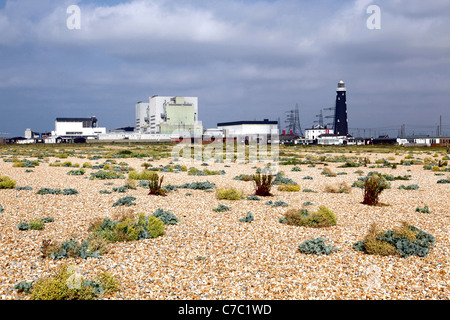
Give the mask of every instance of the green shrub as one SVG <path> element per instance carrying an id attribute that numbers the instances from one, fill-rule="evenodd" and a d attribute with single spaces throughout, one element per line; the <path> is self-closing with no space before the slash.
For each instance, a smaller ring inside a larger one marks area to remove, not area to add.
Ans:
<path id="1" fill-rule="evenodd" d="M 4 210 L 3 206 L 0 204 L 0 212 L 1 214 Z"/>
<path id="2" fill-rule="evenodd" d="M 115 187 L 112 189 L 114 192 L 123 193 L 127 192 L 128 188 L 126 186 L 123 186 L 119 187 Z"/>
<path id="3" fill-rule="evenodd" d="M 383 190 L 387 188 L 388 184 L 383 178 L 378 176 L 379 175 L 374 174 L 364 181 L 364 185 L 363 202 L 361 203 L 368 205 L 377 205 L 379 201 L 379 196 Z"/>
<path id="4" fill-rule="evenodd" d="M 67 175 L 73 175 L 77 176 L 79 175 L 83 175 L 85 174 L 85 170 L 83 169 L 80 169 L 76 170 L 72 170 L 68 172 L 67 171 Z"/>
<path id="5" fill-rule="evenodd" d="M 182 185 L 178 186 L 171 186 L 172 189 L 183 188 L 198 190 L 205 190 L 217 188 L 215 184 L 208 181 L 205 182 L 198 182 L 186 183 Z M 167 191 L 168 186 L 164 186 L 164 187 Z"/>
<path id="6" fill-rule="evenodd" d="M 66 189 L 63 189 L 62 194 L 65 195 L 72 195 L 79 194 L 79 193 L 76 189 L 70 188 Z"/>
<path id="7" fill-rule="evenodd" d="M 439 184 L 445 184 L 450 183 L 450 179 L 440 179 L 436 182 Z"/>
<path id="8" fill-rule="evenodd" d="M 296 182 L 289 178 L 282 176 L 284 175 L 280 172 L 276 174 L 274 180 L 273 178 L 272 184 L 278 185 L 281 184 L 297 184 Z"/>
<path id="9" fill-rule="evenodd" d="M 322 238 L 318 238 L 304 241 L 298 246 L 298 250 L 303 253 L 306 254 L 315 254 L 319 255 L 323 254 L 328 255 L 332 253 L 334 251 L 338 251 L 339 249 L 338 248 L 331 245 L 325 245 L 325 243 L 326 239 Z"/>
<path id="10" fill-rule="evenodd" d="M 147 220 L 146 219 L 146 223 L 145 227 L 148 233 L 149 237 L 154 238 L 161 236 L 164 234 L 164 228 L 165 223 L 160 219 L 155 216 L 149 216 Z"/>
<path id="11" fill-rule="evenodd" d="M 239 222 L 244 222 L 249 223 L 253 221 L 254 221 L 254 216 L 252 212 L 247 212 L 246 216 L 240 219 L 239 218 Z"/>
<path id="12" fill-rule="evenodd" d="M 419 186 L 416 184 L 412 184 L 410 185 L 406 185 L 408 186 L 403 185 L 399 186 L 398 189 L 411 190 L 415 190 L 419 189 Z"/>
<path id="13" fill-rule="evenodd" d="M 191 167 L 188 171 L 188 175 L 202 176 L 211 175 L 221 175 L 225 173 L 223 170 L 218 171 L 208 170 L 209 169 L 200 170 L 193 167 Z"/>
<path id="14" fill-rule="evenodd" d="M 294 172 L 298 172 L 302 171 L 300 167 L 295 166 L 290 170 Z"/>
<path id="15" fill-rule="evenodd" d="M 44 244 L 41 249 L 45 257 L 49 257 L 55 260 L 63 259 L 71 257 L 79 257 L 85 259 L 89 257 L 100 258 L 100 255 L 98 251 L 92 252 L 89 250 L 90 244 L 88 240 L 83 241 L 81 244 L 77 241 L 73 239 L 69 239 L 68 241 L 64 241 L 59 243 Z"/>
<path id="16" fill-rule="evenodd" d="M 430 211 L 428 206 L 426 206 L 423 208 L 418 207 L 414 210 L 417 212 L 422 213 L 431 213 L 431 211 Z"/>
<path id="17" fill-rule="evenodd" d="M 125 178 L 123 174 L 113 171 L 107 171 L 102 170 L 95 172 L 91 173 L 90 180 L 99 179 L 99 180 L 112 179 L 123 179 Z"/>
<path id="18" fill-rule="evenodd" d="M 18 292 L 23 292 L 27 294 L 31 293 L 32 285 L 33 287 L 33 282 L 30 282 L 22 281 L 18 283 L 14 286 L 14 289 L 18 290 Z"/>
<path id="19" fill-rule="evenodd" d="M 235 176 L 233 179 L 233 180 L 248 181 L 253 181 L 253 175 L 247 174 L 240 174 L 239 176 Z"/>
<path id="20" fill-rule="evenodd" d="M 401 226 L 392 230 L 386 231 L 382 231 L 377 228 L 376 224 L 372 224 L 368 234 L 365 239 L 357 242 L 353 245 L 354 250 L 362 251 L 369 254 L 382 255 L 399 255 L 404 258 L 413 255 L 424 257 L 428 254 L 431 247 L 435 242 L 435 238 L 431 235 L 411 225 L 404 221 Z"/>
<path id="21" fill-rule="evenodd" d="M 231 208 L 225 205 L 221 204 L 219 204 L 218 207 L 213 209 L 215 212 L 220 212 L 229 211 Z"/>
<path id="22" fill-rule="evenodd" d="M 31 299 L 36 300 L 92 300 L 97 298 L 107 292 L 117 291 L 119 287 L 118 282 L 110 273 L 103 273 L 98 276 L 96 280 L 87 280 L 83 279 L 82 275 L 77 273 L 75 268 L 71 268 L 66 264 L 59 267 L 55 275 L 48 277 L 39 279 L 31 286 Z"/>
<path id="23" fill-rule="evenodd" d="M 136 205 L 137 204 L 132 201 L 136 200 L 136 198 L 131 196 L 127 196 L 119 199 L 112 205 L 113 207 L 125 205 L 128 206 Z"/>
<path id="24" fill-rule="evenodd" d="M 94 225 L 91 229 L 94 233 L 96 235 L 110 242 L 132 241 L 151 238 L 155 238 L 164 234 L 164 222 L 155 216 L 147 216 L 140 214 L 137 222 L 130 218 L 127 218 L 122 221 L 115 221 L 105 218 L 100 224 Z"/>
<path id="25" fill-rule="evenodd" d="M 28 186 L 24 186 L 22 187 L 23 186 L 19 186 L 14 189 L 18 191 L 27 190 L 32 190 L 32 187 Z"/>
<path id="26" fill-rule="evenodd" d="M 257 196 L 248 196 L 247 195 L 246 200 L 256 201 L 260 201 L 260 198 Z"/>
<path id="27" fill-rule="evenodd" d="M 13 189 L 15 187 L 16 183 L 17 182 L 13 180 L 6 176 L 0 176 L 0 189 Z"/>
<path id="28" fill-rule="evenodd" d="M 234 188 L 220 188 L 216 190 L 216 195 L 218 199 L 231 200 L 239 200 L 243 198 L 243 192 L 238 190 Z"/>
<path id="29" fill-rule="evenodd" d="M 270 200 L 266 202 L 265 205 L 270 205 L 272 207 L 278 207 L 280 206 L 285 207 L 290 206 L 287 203 L 281 200 L 280 200 L 273 202 L 271 201 L 273 200 Z"/>
<path id="30" fill-rule="evenodd" d="M 31 230 L 41 230 L 44 226 L 44 222 L 40 219 L 34 219 L 36 220 L 32 220 L 29 222 L 29 226 Z"/>
<path id="31" fill-rule="evenodd" d="M 289 225 L 301 226 L 316 227 L 316 228 L 333 226 L 336 225 L 337 219 L 333 211 L 324 206 L 320 206 L 316 212 L 309 213 L 307 209 L 290 209 L 285 213 L 282 221 Z"/>
<path id="32" fill-rule="evenodd" d="M 172 225 L 176 224 L 181 221 L 172 213 L 168 211 L 164 211 L 163 209 L 159 208 L 153 213 L 153 216 L 161 220 L 166 225 Z"/>

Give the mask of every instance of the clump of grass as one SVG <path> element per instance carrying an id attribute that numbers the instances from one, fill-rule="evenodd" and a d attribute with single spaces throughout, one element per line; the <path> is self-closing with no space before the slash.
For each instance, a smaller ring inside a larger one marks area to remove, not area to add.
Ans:
<path id="1" fill-rule="evenodd" d="M 11 179 L 7 176 L 0 176 L 0 189 L 13 189 L 15 186 L 17 182 Z"/>
<path id="2" fill-rule="evenodd" d="M 363 202 L 361 203 L 368 205 L 377 205 L 379 202 L 379 197 L 382 191 L 388 187 L 388 183 L 382 178 L 376 174 L 374 174 L 364 181 Z"/>
<path id="3" fill-rule="evenodd" d="M 243 192 L 234 188 L 218 188 L 216 191 L 216 197 L 220 200 L 238 200 L 243 199 Z"/>
<path id="4" fill-rule="evenodd" d="M 322 170 L 321 174 L 326 176 L 329 177 L 335 177 L 338 175 L 330 169 L 331 168 L 326 167 Z"/>
<path id="5" fill-rule="evenodd" d="M 316 212 L 310 212 L 306 209 L 290 209 L 285 213 L 283 218 L 281 221 L 289 225 L 302 226 L 321 228 L 322 227 L 327 227 L 336 225 L 337 219 L 333 211 L 328 208 L 324 206 L 320 206 Z"/>
<path id="6" fill-rule="evenodd" d="M 136 180 L 152 180 L 154 176 L 154 175 L 158 175 L 154 172 L 146 169 L 140 172 L 135 171 L 131 171 L 128 173 L 128 177 L 131 179 Z"/>
<path id="7" fill-rule="evenodd" d="M 301 189 L 300 185 L 296 184 L 292 184 L 291 183 L 287 184 L 283 184 L 278 187 L 278 191 L 296 192 L 301 190 Z"/>
<path id="8" fill-rule="evenodd" d="M 328 193 L 350 193 L 351 191 L 351 187 L 345 182 L 339 182 L 341 183 L 331 185 L 329 184 L 325 186 L 325 190 L 324 191 Z"/>
<path id="9" fill-rule="evenodd" d="M 271 189 L 274 179 L 273 175 L 269 174 L 264 174 L 258 173 L 253 175 L 253 178 L 255 190 L 255 195 L 260 196 L 271 196 Z"/>

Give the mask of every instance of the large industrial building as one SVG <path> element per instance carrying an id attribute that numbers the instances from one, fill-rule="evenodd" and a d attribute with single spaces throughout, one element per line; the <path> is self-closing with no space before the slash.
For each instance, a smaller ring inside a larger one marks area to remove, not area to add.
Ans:
<path id="1" fill-rule="evenodd" d="M 198 120 L 198 97 L 187 97 L 153 96 L 149 98 L 149 102 L 138 102 L 136 105 L 136 118 L 135 133 L 146 134 L 161 134 L 166 135 L 177 134 L 181 132 L 188 133 L 192 136 L 201 136 L 203 129 Z"/>

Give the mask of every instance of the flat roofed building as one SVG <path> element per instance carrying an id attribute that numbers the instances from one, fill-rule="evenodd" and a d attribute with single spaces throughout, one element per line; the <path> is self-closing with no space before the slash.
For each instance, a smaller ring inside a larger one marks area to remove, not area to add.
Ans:
<path id="1" fill-rule="evenodd" d="M 52 133 L 52 136 L 75 137 L 96 137 L 100 134 L 106 133 L 106 128 L 98 127 L 98 119 L 94 116 L 89 118 L 56 118 L 55 123 L 55 129 Z"/>

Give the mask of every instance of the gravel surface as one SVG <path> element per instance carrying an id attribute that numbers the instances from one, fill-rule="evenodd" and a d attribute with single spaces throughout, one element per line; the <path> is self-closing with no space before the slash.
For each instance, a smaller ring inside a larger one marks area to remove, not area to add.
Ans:
<path id="1" fill-rule="evenodd" d="M 242 200 L 234 201 L 216 199 L 214 192 L 185 189 L 170 192 L 166 197 L 148 195 L 148 190 L 142 187 L 122 193 L 100 194 L 99 191 L 124 185 L 125 180 L 90 180 L 86 178 L 96 169 L 87 169 L 84 176 L 70 176 L 65 173 L 75 168 L 53 167 L 44 162 L 27 173 L 25 168 L 12 168 L 12 163 L 0 161 L 0 173 L 17 181 L 17 186 L 31 186 L 32 190 L 0 190 L 0 204 L 5 209 L 0 215 L 0 299 L 30 299 L 27 295 L 18 293 L 13 287 L 22 280 L 31 281 L 54 273 L 58 265 L 65 263 L 75 264 L 84 276 L 90 278 L 102 271 L 109 271 L 119 279 L 121 287 L 119 291 L 101 299 L 277 299 L 449 299 L 449 234 L 450 217 L 449 206 L 450 184 L 437 184 L 436 181 L 450 175 L 438 176 L 430 170 L 424 170 L 422 165 L 400 166 L 395 170 L 388 168 L 336 168 L 343 163 L 329 163 L 328 167 L 334 171 L 348 173 L 334 177 L 326 177 L 320 173 L 323 165 L 312 167 L 301 165 L 302 172 L 291 172 L 292 165 L 280 166 L 287 176 L 306 188 L 318 191 L 317 193 L 299 192 L 282 192 L 273 187 L 273 196 L 263 198 L 259 201 Z M 111 207 L 115 201 L 127 195 L 136 197 L 134 209 L 136 213 L 152 214 L 158 207 L 170 211 L 182 221 L 178 224 L 166 226 L 166 235 L 153 239 L 109 244 L 109 252 L 99 258 L 42 259 L 40 249 L 43 240 L 64 241 L 72 237 L 87 238 L 89 223 L 96 218 L 111 218 L 117 208 Z M 405 221 L 436 237 L 436 242 L 427 257 L 412 256 L 407 258 L 367 255 L 352 248 L 354 243 L 364 238 L 372 222 L 376 222 L 384 231 L 400 226 L 401 221 Z M 391 181 L 392 188 L 382 192 L 380 201 L 388 206 L 367 206 L 362 204 L 362 189 L 353 188 L 349 194 L 324 193 L 325 185 L 344 181 L 351 185 L 359 176 L 355 171 L 359 169 L 367 173 L 374 170 L 395 175 L 412 175 L 409 181 Z M 185 172 L 163 172 L 164 184 L 176 185 L 196 181 L 210 181 L 221 187 L 238 187 L 247 195 L 253 195 L 253 183 L 233 180 L 239 174 L 253 174 L 255 164 L 230 164 L 216 163 L 204 168 L 197 163 L 195 168 L 226 171 L 224 175 L 202 176 L 190 176 Z M 312 202 L 311 209 L 324 205 L 334 211 L 337 217 L 337 226 L 319 229 L 284 225 L 277 220 L 291 207 L 301 207 L 306 200 Z M 309 255 L 300 253 L 297 248 L 304 240 L 321 237 L 341 250 L 328 255 Z M 56 220 L 40 230 L 21 231 L 16 227 L 21 222 L 51 216 Z M 39 195 L 35 192 L 41 188 L 73 188 L 79 190 L 77 195 Z M 146 159 L 128 158 L 120 160 L 139 170 Z M 270 207 L 264 203 L 269 200 L 284 200 L 290 207 Z M 418 184 L 420 190 L 400 190 L 396 188 L 403 184 Z M 253 212 L 255 220 L 250 223 L 238 222 L 248 212 Z M 213 210 L 220 203 L 231 207 L 231 211 L 217 212 Z M 69 157 L 63 160 L 81 164 L 90 160 Z M 417 213 L 415 209 L 427 205 L 432 213 Z M 169 158 L 151 162 L 154 166 L 169 164 Z M 388 155 L 367 154 L 372 161 Z M 304 180 L 304 176 L 312 176 L 313 180 Z M 105 158 L 90 163 L 103 163 Z M 404 155 L 392 156 L 403 160 Z"/>

